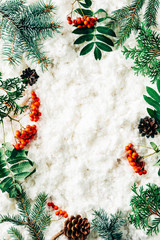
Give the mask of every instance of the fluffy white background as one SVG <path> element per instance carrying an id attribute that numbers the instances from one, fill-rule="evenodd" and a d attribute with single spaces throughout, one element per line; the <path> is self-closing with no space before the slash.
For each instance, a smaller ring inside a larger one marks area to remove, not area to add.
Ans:
<path id="1" fill-rule="evenodd" d="M 47 40 L 44 47 L 48 50 L 48 54 L 53 60 L 53 67 L 43 73 L 36 65 L 32 65 L 24 58 L 21 65 L 13 69 L 0 59 L 0 70 L 3 74 L 3 79 L 20 75 L 23 69 L 27 67 L 35 68 L 40 77 L 36 85 L 28 90 L 28 97 L 33 88 L 41 99 L 41 109 L 42 115 L 41 120 L 37 123 L 38 129 L 38 135 L 36 140 L 29 145 L 29 156 L 37 165 L 37 172 L 23 184 L 31 200 L 34 200 L 38 193 L 45 191 L 48 195 L 52 197 L 53 202 L 67 211 L 69 215 L 75 214 L 79 214 L 92 220 L 92 209 L 104 208 L 109 213 L 115 213 L 118 208 L 127 214 L 130 210 L 130 201 L 132 194 L 130 189 L 134 182 L 139 185 L 144 185 L 149 182 L 159 184 L 159 179 L 157 173 L 157 169 L 154 165 L 155 161 L 154 157 L 146 160 L 146 168 L 149 174 L 141 176 L 134 174 L 132 169 L 123 157 L 123 150 L 126 144 L 130 142 L 137 144 L 149 145 L 150 141 L 140 137 L 138 133 L 137 127 L 140 117 L 146 117 L 146 104 L 143 98 L 146 85 L 151 85 L 149 79 L 139 76 L 135 76 L 131 67 L 133 63 L 131 60 L 126 60 L 120 49 L 107 54 L 104 53 L 102 61 L 95 61 L 92 53 L 83 57 L 79 57 L 79 48 L 74 46 L 73 43 L 75 36 L 71 32 L 73 28 L 66 23 L 66 15 L 70 12 L 71 6 L 71 0 L 61 1 L 56 0 L 57 10 L 57 18 L 62 22 L 63 28 L 60 34 L 56 34 L 55 38 Z M 104 8 L 110 13 L 114 10 L 130 2 L 129 0 L 116 1 L 100 0 L 94 1 L 93 9 Z M 16 208 L 15 201 L 8 198 L 8 194 L 2 194 L 0 191 L 0 213 L 4 214 L 9 213 L 11 214 L 16 212 Z M 129 225 L 124 228 L 124 239 L 131 240 L 148 240 L 152 237 L 147 237 L 144 231 L 136 230 L 133 226 Z M 57 218 L 52 211 L 53 221 L 46 233 L 46 240 L 48 240 L 56 233 L 63 228 L 64 219 L 57 221 Z M 7 230 L 11 224 L 0 225 L 0 239 L 4 238 L 8 239 Z M 6 122 L 7 140 L 13 143 L 13 137 L 11 133 L 9 122 Z M 126 44 L 128 47 L 134 45 L 134 35 L 130 39 Z M 23 125 L 32 124 L 26 116 L 22 121 Z M 88 239 L 100 239 L 92 232 Z M 24 229 L 23 234 L 27 240 L 30 239 Z M 139 149 L 140 154 L 147 153 L 144 149 Z M 153 240 L 158 239 L 158 236 L 153 236 Z M 66 239 L 63 235 L 58 239 Z M 0 140 L 2 143 L 2 134 L 0 134 Z M 15 130 L 19 127 L 15 124 Z M 159 141 L 156 136 L 155 141 Z"/>

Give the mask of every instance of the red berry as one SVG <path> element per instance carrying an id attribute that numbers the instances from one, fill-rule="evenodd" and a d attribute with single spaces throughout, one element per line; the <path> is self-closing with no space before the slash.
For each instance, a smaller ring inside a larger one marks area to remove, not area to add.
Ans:
<path id="1" fill-rule="evenodd" d="M 49 201 L 47 205 L 49 206 L 52 206 L 52 203 L 50 202 Z"/>
<path id="2" fill-rule="evenodd" d="M 55 205 L 54 208 L 54 210 L 58 210 L 58 206 Z"/>
<path id="3" fill-rule="evenodd" d="M 145 170 L 143 170 L 143 174 L 147 174 L 147 171 Z"/>
<path id="4" fill-rule="evenodd" d="M 68 214 L 66 212 L 64 215 L 64 218 L 67 218 L 68 216 Z"/>
<path id="5" fill-rule="evenodd" d="M 58 215 L 60 214 L 60 211 L 56 211 L 55 214 Z"/>

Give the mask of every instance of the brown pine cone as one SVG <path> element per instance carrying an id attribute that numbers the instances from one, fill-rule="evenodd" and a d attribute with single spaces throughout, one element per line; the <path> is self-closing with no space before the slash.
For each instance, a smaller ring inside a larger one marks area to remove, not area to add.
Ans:
<path id="1" fill-rule="evenodd" d="M 39 77 L 34 69 L 30 70 L 32 69 L 29 68 L 25 69 L 22 73 L 21 78 L 25 80 L 25 83 L 30 85 L 31 87 L 34 83 L 35 84 Z"/>
<path id="2" fill-rule="evenodd" d="M 149 116 L 145 117 L 144 119 L 142 118 L 141 117 L 140 122 L 138 126 L 139 132 L 142 136 L 146 136 L 147 138 L 151 137 L 153 138 L 156 134 L 157 136 L 158 131 L 157 133 L 157 129 L 159 126 L 154 118 L 150 118 Z"/>
<path id="3" fill-rule="evenodd" d="M 83 218 L 79 215 L 75 216 L 77 217 L 72 216 L 65 221 L 64 232 L 65 236 L 69 239 L 67 240 L 85 240 L 90 232 L 90 223 L 89 223 L 87 218 Z"/>

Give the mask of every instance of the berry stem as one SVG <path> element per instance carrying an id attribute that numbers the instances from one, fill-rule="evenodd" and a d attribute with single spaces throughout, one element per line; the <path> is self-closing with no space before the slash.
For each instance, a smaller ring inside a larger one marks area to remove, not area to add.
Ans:
<path id="1" fill-rule="evenodd" d="M 154 153 L 149 154 L 145 156 L 143 156 L 143 159 L 151 156 L 157 153 L 158 152 L 154 152 Z"/>
<path id="2" fill-rule="evenodd" d="M 142 147 L 150 149 L 154 149 L 153 148 L 141 145 L 136 145 L 134 146 Z"/>
<path id="3" fill-rule="evenodd" d="M 12 121 L 12 119 L 10 119 L 11 127 L 14 139 L 16 140 L 16 139 L 14 135 L 14 131 Z"/>
<path id="4" fill-rule="evenodd" d="M 2 119 L 2 124 L 3 136 L 3 141 L 5 144 L 5 134 L 4 123 Z"/>
<path id="5" fill-rule="evenodd" d="M 11 121 L 15 121 L 19 123 L 22 128 L 23 128 L 23 126 L 20 122 L 20 120 L 13 118 L 9 115 L 7 115 L 10 119 Z"/>
<path id="6" fill-rule="evenodd" d="M 51 238 L 51 240 L 55 240 L 60 236 L 63 234 L 64 234 L 64 229 L 62 230 Z"/>

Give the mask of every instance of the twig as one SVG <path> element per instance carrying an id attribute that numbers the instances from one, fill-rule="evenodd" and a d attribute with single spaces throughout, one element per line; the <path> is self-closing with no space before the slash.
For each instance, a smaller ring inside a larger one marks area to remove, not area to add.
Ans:
<path id="1" fill-rule="evenodd" d="M 61 231 L 52 237 L 51 240 L 55 240 L 60 236 L 63 234 L 64 234 L 64 230 L 61 230 Z"/>

